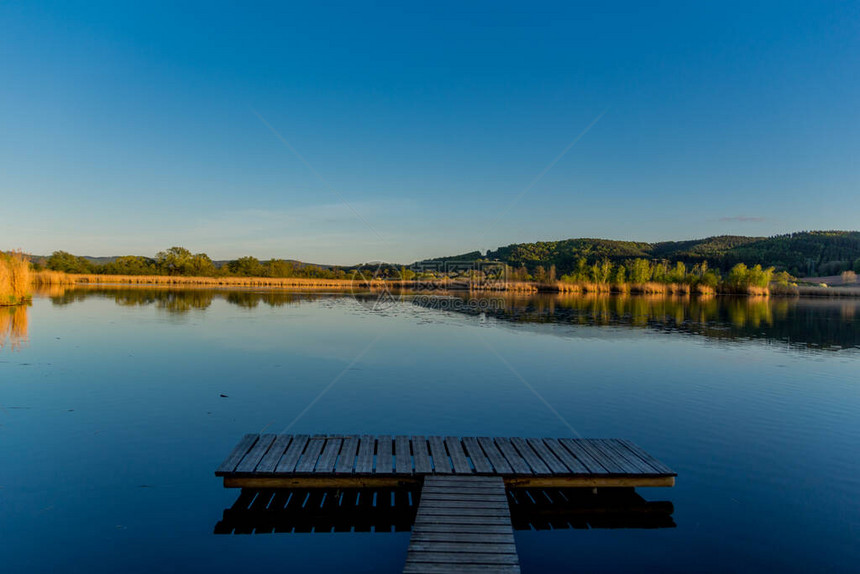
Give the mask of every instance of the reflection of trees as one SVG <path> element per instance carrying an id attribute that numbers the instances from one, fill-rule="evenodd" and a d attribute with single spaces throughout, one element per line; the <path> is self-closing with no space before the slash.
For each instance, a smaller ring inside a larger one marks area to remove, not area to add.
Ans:
<path id="1" fill-rule="evenodd" d="M 623 326 L 654 329 L 663 331 L 692 333 L 710 338 L 731 340 L 750 339 L 778 340 L 792 344 L 828 349 L 860 347 L 859 301 L 844 301 L 743 297 L 703 297 L 648 295 L 614 295 L 598 293 L 574 294 L 540 294 L 494 295 L 487 298 L 503 304 L 481 309 L 473 305 L 452 306 L 451 310 L 476 315 L 482 312 L 505 321 L 528 323 L 556 323 L 598 326 Z M 466 300 L 469 295 L 453 292 L 446 294 Z"/>
<path id="2" fill-rule="evenodd" d="M 27 341 L 28 335 L 28 306 L 23 304 L 6 307 L 0 307 L 0 348 L 5 347 L 8 343 L 13 350 L 20 348 L 21 344 Z"/>
<path id="3" fill-rule="evenodd" d="M 219 298 L 237 306 L 252 309 L 262 303 L 272 307 L 276 307 L 319 298 L 320 295 L 289 292 L 269 291 L 250 292 L 246 291 L 207 289 L 189 289 L 133 287 L 121 286 L 101 286 L 97 287 L 80 287 L 52 289 L 39 292 L 40 295 L 49 296 L 55 305 L 65 305 L 84 300 L 89 297 L 99 297 L 113 299 L 117 305 L 129 307 L 154 305 L 159 309 L 172 313 L 181 314 L 194 310 L 204 310 L 210 307 L 214 299 Z"/>

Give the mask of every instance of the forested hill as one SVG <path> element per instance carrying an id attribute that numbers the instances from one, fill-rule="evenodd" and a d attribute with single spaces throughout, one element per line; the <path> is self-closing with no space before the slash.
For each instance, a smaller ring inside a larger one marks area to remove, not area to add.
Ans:
<path id="1" fill-rule="evenodd" d="M 555 265 L 559 274 L 570 272 L 579 258 L 586 258 L 590 264 L 604 258 L 616 263 L 635 258 L 666 260 L 672 262 L 681 261 L 692 265 L 706 260 L 710 266 L 726 270 L 741 262 L 750 265 L 774 266 L 779 270 L 786 270 L 797 276 L 836 274 L 860 265 L 860 231 L 813 231 L 766 237 L 719 236 L 696 240 L 652 243 L 583 238 L 558 241 L 514 244 L 487 252 L 486 259 L 502 261 L 514 267 L 526 266 L 530 271 L 539 266 L 547 267 Z"/>

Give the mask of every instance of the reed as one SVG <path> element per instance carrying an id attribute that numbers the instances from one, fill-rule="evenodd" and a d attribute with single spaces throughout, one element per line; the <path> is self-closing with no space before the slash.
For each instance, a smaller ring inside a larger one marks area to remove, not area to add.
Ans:
<path id="1" fill-rule="evenodd" d="M 31 278 L 33 286 L 38 287 L 53 285 L 73 285 L 77 283 L 75 276 L 60 271 L 44 270 L 34 271 L 31 274 Z"/>
<path id="2" fill-rule="evenodd" d="M 0 253 L 0 305 L 17 305 L 27 301 L 31 298 L 31 274 L 29 260 L 26 255 L 17 251 Z"/>

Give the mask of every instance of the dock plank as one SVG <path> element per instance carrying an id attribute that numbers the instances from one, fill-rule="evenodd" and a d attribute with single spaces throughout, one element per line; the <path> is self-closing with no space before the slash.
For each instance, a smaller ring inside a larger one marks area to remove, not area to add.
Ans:
<path id="1" fill-rule="evenodd" d="M 414 463 L 414 469 L 415 473 L 428 474 L 432 472 L 432 465 L 428 450 L 427 441 L 424 436 L 413 436 L 410 441 L 412 447 Z"/>
<path id="2" fill-rule="evenodd" d="M 297 463 L 302 454 L 309 439 L 308 435 L 295 435 L 287 450 L 279 462 L 276 468 L 276 473 L 292 473 L 295 469 Z"/>
<path id="3" fill-rule="evenodd" d="M 353 473 L 355 468 L 355 461 L 358 449 L 359 438 L 355 436 L 349 436 L 343 442 L 340 454 L 336 463 L 335 470 L 336 473 Z"/>
<path id="4" fill-rule="evenodd" d="M 392 474 L 394 471 L 393 448 L 393 438 L 389 435 L 382 435 L 377 438 L 377 453 L 374 473 L 379 474 Z"/>
<path id="5" fill-rule="evenodd" d="M 499 477 L 464 476 L 455 474 L 448 476 L 428 476 L 425 480 L 407 555 L 404 573 L 482 572 L 486 574 L 493 572 L 520 572 L 504 481 Z M 494 497 L 494 502 L 476 502 L 470 499 L 476 491 Z M 442 492 L 446 493 L 446 499 L 435 498 Z M 456 500 L 459 495 L 465 499 Z"/>
<path id="6" fill-rule="evenodd" d="M 534 474 L 541 475 L 551 474 L 551 472 L 547 465 L 543 462 L 537 454 L 531 447 L 524 438 L 518 437 L 514 437 L 510 439 L 511 443 L 530 466 Z"/>
<path id="7" fill-rule="evenodd" d="M 325 445 L 314 470 L 315 473 L 320 474 L 324 474 L 333 473 L 343 440 L 339 437 L 326 439 Z"/>
<path id="8" fill-rule="evenodd" d="M 325 443 L 325 437 L 313 436 L 309 441 L 304 453 L 296 466 L 295 473 L 312 473 L 316 465 L 317 461 Z"/>
<path id="9" fill-rule="evenodd" d="M 278 435 L 276 439 L 256 467 L 256 472 L 261 473 L 269 473 L 274 471 L 292 439 L 292 435 Z"/>
<path id="10" fill-rule="evenodd" d="M 569 472 L 579 474 L 586 474 L 589 472 L 588 468 L 577 459 L 555 439 L 543 439 L 544 444 L 550 449 L 567 468 Z"/>
<path id="11" fill-rule="evenodd" d="M 495 443 L 515 473 L 527 475 L 532 474 L 531 468 L 515 449 L 510 438 L 495 438 Z"/>
<path id="12" fill-rule="evenodd" d="M 580 443 L 582 439 L 573 439 L 565 438 L 558 441 L 578 460 L 587 467 L 591 474 L 605 474 L 609 471 L 587 451 L 582 448 Z"/>
<path id="13" fill-rule="evenodd" d="M 216 470 L 216 475 L 233 472 L 248 451 L 259 439 L 259 435 L 255 434 L 246 434 L 234 448 L 227 457 Z"/>
<path id="14" fill-rule="evenodd" d="M 487 437 L 479 437 L 477 440 L 482 449 L 492 464 L 496 473 L 499 474 L 512 474 L 514 471 L 510 464 L 508 463 L 491 438 Z"/>
<path id="15" fill-rule="evenodd" d="M 674 474 L 674 472 L 666 465 L 642 449 L 637 445 L 626 439 L 618 439 L 621 444 L 634 454 L 647 463 L 659 474 Z"/>
<path id="16" fill-rule="evenodd" d="M 477 438 L 473 437 L 463 437 L 462 442 L 471 461 L 476 473 L 492 473 L 493 469 L 492 463 L 490 461 L 486 456 L 478 443 Z"/>
<path id="17" fill-rule="evenodd" d="M 559 474 L 567 472 L 567 468 L 549 449 L 542 439 L 526 439 L 526 442 L 535 452 L 549 469 L 550 473 L 555 474 Z"/>
<path id="18" fill-rule="evenodd" d="M 463 450 L 461 442 L 459 438 L 449 436 L 444 439 L 445 444 L 449 453 L 454 468 L 454 472 L 458 474 L 472 474 L 472 469 Z"/>
<path id="19" fill-rule="evenodd" d="M 395 474 L 411 474 L 413 467 L 409 436 L 399 435 L 395 437 Z"/>
<path id="20" fill-rule="evenodd" d="M 362 435 L 360 439 L 360 444 L 356 461 L 355 472 L 361 474 L 370 474 L 373 470 L 373 462 L 376 446 L 376 440 L 374 436 Z"/>
<path id="21" fill-rule="evenodd" d="M 444 444 L 442 437 L 436 436 L 431 436 L 427 438 L 434 466 L 434 472 L 440 474 L 448 474 L 452 473 L 452 468 Z"/>

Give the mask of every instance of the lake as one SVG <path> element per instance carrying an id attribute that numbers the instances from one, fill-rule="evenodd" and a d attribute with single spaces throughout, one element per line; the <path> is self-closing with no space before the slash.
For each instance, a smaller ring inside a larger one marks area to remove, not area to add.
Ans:
<path id="1" fill-rule="evenodd" d="M 638 490 L 647 499 L 674 503 L 673 528 L 518 530 L 515 535 L 523 572 L 734 572 L 759 570 L 854 572 L 860 555 L 860 301 L 721 298 L 690 299 L 602 296 L 445 296 L 399 295 L 383 301 L 374 294 L 303 294 L 268 291 L 186 290 L 104 287 L 52 291 L 37 296 L 29 308 L 0 309 L 0 523 L 4 572 L 188 572 L 192 571 L 399 572 L 405 559 L 409 532 L 216 535 L 213 530 L 240 491 L 225 488 L 212 472 L 241 436 L 247 432 L 356 433 L 618 437 L 634 441 L 679 472 L 676 488 Z"/>

